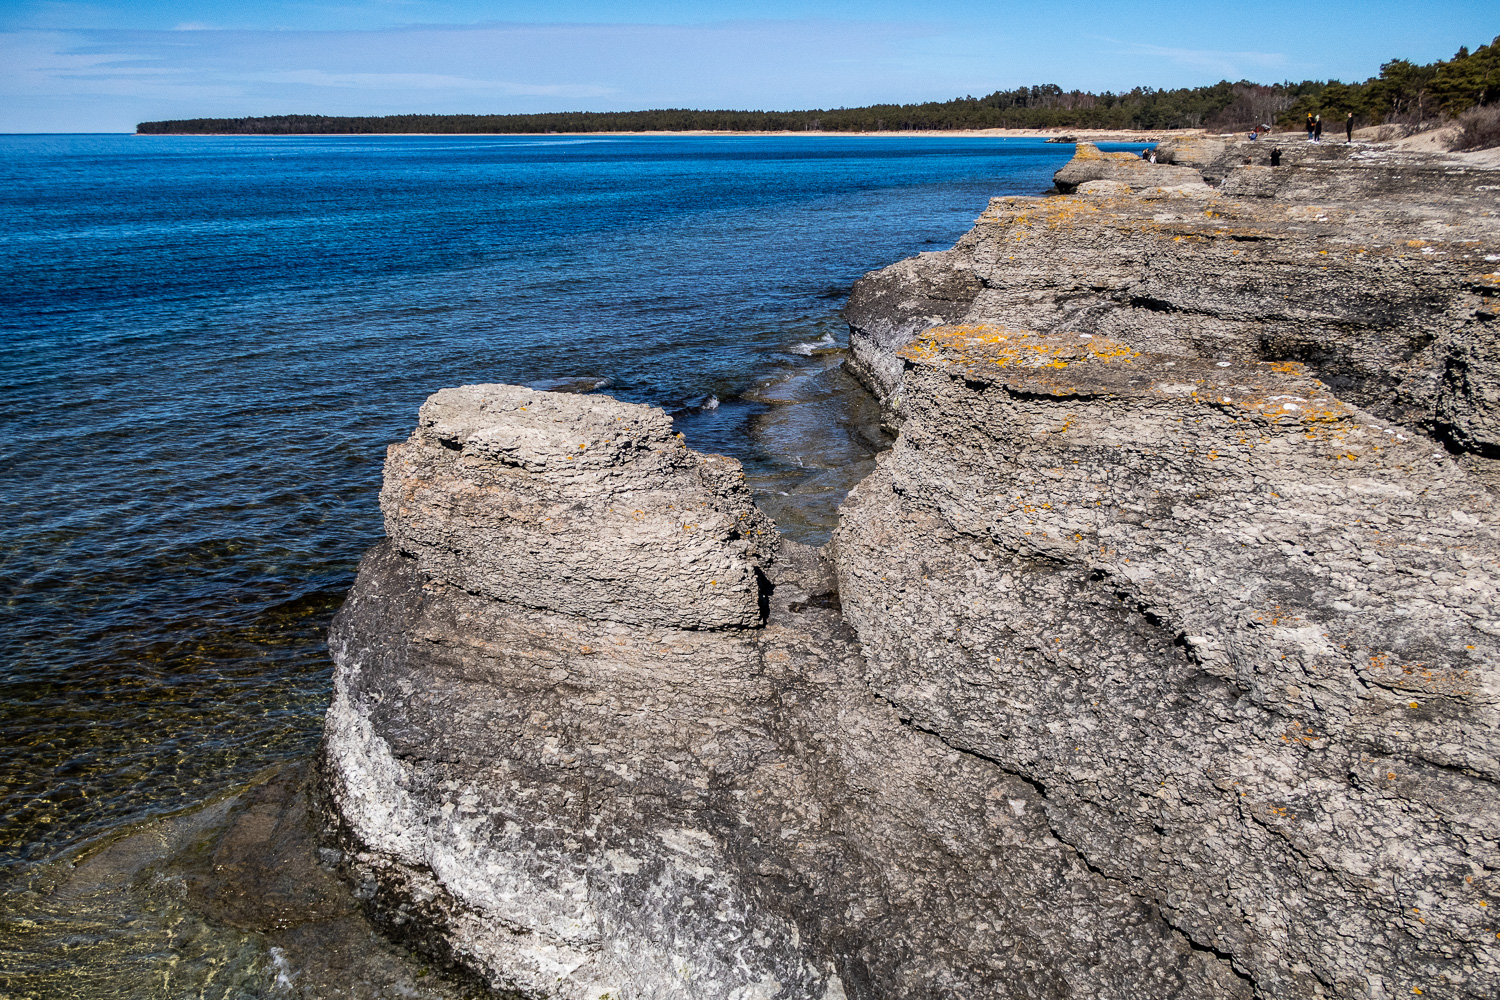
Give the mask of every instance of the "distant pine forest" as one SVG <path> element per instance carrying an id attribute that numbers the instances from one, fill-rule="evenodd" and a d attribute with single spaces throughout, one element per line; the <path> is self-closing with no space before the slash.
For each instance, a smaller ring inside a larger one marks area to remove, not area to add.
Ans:
<path id="1" fill-rule="evenodd" d="M 223 134 L 246 135 L 412 133 L 578 133 L 624 131 L 798 131 L 861 132 L 1003 128 L 1175 129 L 1180 128 L 1239 129 L 1261 124 L 1294 125 L 1314 113 L 1339 123 L 1351 112 L 1359 125 L 1392 123 L 1419 124 L 1500 100 L 1500 39 L 1472 51 L 1462 47 L 1452 59 L 1420 65 L 1398 58 L 1381 66 L 1379 75 L 1357 84 L 1334 80 L 1271 84 L 1222 81 L 1211 86 L 1171 90 L 1137 88 L 1125 93 L 1066 91 L 1056 85 L 1034 86 L 941 102 L 782 112 L 672 109 L 618 112 L 573 112 L 497 115 L 401 115 L 370 117 L 302 115 L 142 122 L 138 134 Z"/>

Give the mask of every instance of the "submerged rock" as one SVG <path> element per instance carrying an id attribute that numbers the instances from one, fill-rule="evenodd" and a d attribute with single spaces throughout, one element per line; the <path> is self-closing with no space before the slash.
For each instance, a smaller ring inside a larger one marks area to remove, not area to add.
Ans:
<path id="1" fill-rule="evenodd" d="M 311 769 L 301 762 L 271 767 L 239 791 L 119 830 L 39 866 L 14 873 L 1 925 L 9 935 L 0 960 L 0 994 L 8 998 L 185 997 L 273 997 L 279 1000 L 479 1000 L 492 992 L 461 970 L 433 969 L 431 958 L 395 944 L 362 914 L 358 888 L 336 874 L 343 856 L 325 837 L 324 816 Z"/>
<path id="2" fill-rule="evenodd" d="M 1500 978 L 1493 875 L 1500 865 L 1498 517 L 1483 477 L 1493 412 L 1484 221 L 1394 198 L 1382 207 L 1298 205 L 1183 186 L 1178 191 L 1097 189 L 1074 198 L 998 200 L 953 252 L 920 256 L 865 279 L 851 295 L 855 369 L 885 396 L 901 436 L 847 501 L 833 542 L 820 551 L 785 540 L 751 502 L 734 461 L 687 450 L 659 409 L 492 385 L 445 390 L 430 399 L 410 440 L 390 449 L 382 498 L 389 538 L 369 553 L 329 639 L 336 667 L 325 741 L 326 777 L 362 896 L 389 930 L 516 996 L 561 998 L 1248 997 L 1491 996 Z M 1459 230 L 1464 239 L 1401 241 L 1422 219 Z"/>

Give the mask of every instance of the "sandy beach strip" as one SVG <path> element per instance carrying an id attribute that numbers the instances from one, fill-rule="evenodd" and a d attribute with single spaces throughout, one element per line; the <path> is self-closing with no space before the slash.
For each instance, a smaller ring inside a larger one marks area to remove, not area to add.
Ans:
<path id="1" fill-rule="evenodd" d="M 1032 138 L 1049 139 L 1065 137 L 1088 142 L 1156 142 L 1173 137 L 1208 135 L 1204 129 L 1152 130 L 1086 129 L 991 128 L 966 130 L 797 131 L 720 130 L 688 130 L 537 132 L 512 133 L 494 132 L 441 132 L 238 133 L 181 132 L 171 133 L 133 133 L 145 137 L 174 136 L 264 137 L 312 137 L 412 135 L 433 137 L 484 136 L 511 137 L 532 137 L 544 135 L 569 136 L 647 136 L 660 137 L 683 136 L 725 136 L 802 137 L 951 138 Z"/>

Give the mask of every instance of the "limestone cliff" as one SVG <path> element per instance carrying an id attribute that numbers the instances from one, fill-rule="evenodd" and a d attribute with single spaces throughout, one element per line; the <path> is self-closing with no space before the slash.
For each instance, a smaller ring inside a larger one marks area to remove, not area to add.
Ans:
<path id="1" fill-rule="evenodd" d="M 601 399 L 477 385 L 434 395 L 411 441 L 391 448 L 384 499 L 390 538 L 368 556 L 330 638 L 337 669 L 327 729 L 328 782 L 380 914 L 454 960 L 478 969 L 499 989 L 555 997 L 790 997 L 988 995 L 1004 980 L 1021 995 L 1248 996 L 1229 963 L 1198 947 L 1161 917 L 1152 901 L 1098 872 L 1054 834 L 1034 784 L 913 725 L 867 685 L 859 644 L 840 616 L 834 570 L 819 552 L 750 528 L 766 574 L 733 605 L 755 609 L 750 623 L 705 597 L 735 580 L 722 567 L 745 565 L 746 532 L 727 526 L 757 523 L 732 461 L 687 452 L 659 410 Z M 518 573 L 558 540 L 567 540 L 568 558 L 541 589 L 520 592 L 481 583 L 501 566 Z M 635 592 L 657 596 L 600 612 L 596 580 L 627 573 Z M 713 466 L 716 491 L 661 490 L 663 464 L 695 476 Z M 1103 943 L 1124 932 L 1108 963 L 1098 962 Z M 593 450 L 592 468 L 573 469 L 570 457 Z M 597 494 L 567 493 L 586 479 Z"/>
<path id="2" fill-rule="evenodd" d="M 1235 361 L 1301 361 L 1344 400 L 1412 426 L 1463 452 L 1486 456 L 1500 447 L 1500 356 L 1496 350 L 1494 297 L 1500 286 L 1500 172 L 1462 159 L 1329 144 L 1291 144 L 1280 167 L 1265 166 L 1271 142 L 1200 141 L 1175 144 L 1162 155 L 1194 164 L 1222 186 L 1135 187 L 1104 180 L 1085 181 L 1083 195 L 1048 198 L 997 197 L 952 251 L 925 254 L 871 275 L 855 286 L 847 309 L 856 371 L 885 399 L 900 422 L 899 366 L 893 354 L 922 330 L 947 323 L 993 323 L 1042 332 L 1065 331 L 1114 337 L 1143 350 Z"/>
<path id="3" fill-rule="evenodd" d="M 1095 335 L 1037 335 L 984 327 L 948 327 L 905 349 L 906 422 L 891 456 L 848 502 L 837 539 L 844 614 L 861 639 L 871 687 L 924 729 L 1035 784 L 1054 833 L 1103 875 L 1156 902 L 1162 917 L 1198 944 L 1230 957 L 1264 997 L 1408 994 L 1482 995 L 1500 982 L 1489 904 L 1497 854 L 1497 723 L 1496 516 L 1488 494 L 1434 445 L 1338 401 L 1295 366 L 1198 360 L 1139 351 Z"/>
<path id="4" fill-rule="evenodd" d="M 845 504 L 834 542 L 820 551 L 783 540 L 753 505 L 734 461 L 689 451 L 660 411 L 610 400 L 484 385 L 445 390 L 428 401 L 410 441 L 391 447 L 382 497 L 389 539 L 370 552 L 329 639 L 336 666 L 323 770 L 364 897 L 386 926 L 516 996 L 573 998 L 1120 998 L 1491 997 L 1500 986 L 1496 872 L 1500 864 L 1500 710 L 1497 512 L 1483 478 L 1496 440 L 1493 373 L 1494 207 L 1486 175 L 1460 162 L 1322 155 L 1258 182 L 1233 144 L 1197 144 L 1171 153 L 1196 181 L 1138 187 L 1117 177 L 1083 178 L 1074 197 L 997 200 L 953 251 L 920 256 L 864 279 L 850 298 L 855 366 L 888 401 L 900 438 Z M 1330 189 L 1389 191 L 1311 203 L 1280 192 Z"/>

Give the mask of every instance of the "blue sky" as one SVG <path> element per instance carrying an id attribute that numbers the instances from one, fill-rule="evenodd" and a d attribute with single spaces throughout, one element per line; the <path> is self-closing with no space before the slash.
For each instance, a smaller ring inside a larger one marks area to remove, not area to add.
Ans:
<path id="1" fill-rule="evenodd" d="M 482 2 L 478 0 L 80 0 L 0 0 L 0 132 L 130 131 L 138 120 L 292 113 L 363 114 L 631 109 L 665 107 L 784 109 L 943 99 L 1038 82 L 1093 90 L 1188 86 L 1230 79 L 1364 78 L 1393 56 L 1427 62 L 1500 35 L 1500 9 L 1493 0 L 1268 1 L 1259 3 L 1137 2 L 1012 3 L 995 0 L 740 2 Z"/>

